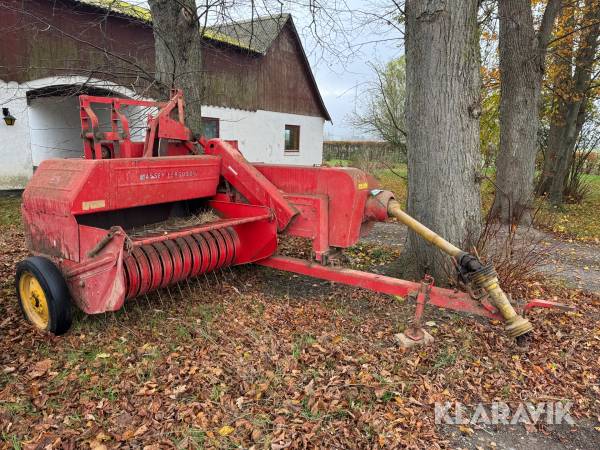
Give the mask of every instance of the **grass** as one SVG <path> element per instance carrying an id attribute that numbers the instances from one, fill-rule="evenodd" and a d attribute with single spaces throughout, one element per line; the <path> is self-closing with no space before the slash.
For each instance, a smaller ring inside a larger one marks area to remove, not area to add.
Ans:
<path id="1" fill-rule="evenodd" d="M 383 188 L 390 190 L 395 193 L 396 199 L 403 205 L 407 204 L 406 203 L 408 193 L 407 188 L 407 169 L 405 163 L 391 169 L 385 169 L 375 173 L 381 183 Z"/>
<path id="2" fill-rule="evenodd" d="M 20 210 L 21 199 L 20 195 L 12 194 L 5 196 L 0 196 L 0 228 L 16 226 L 20 225 L 21 221 L 21 217 Z"/>
<path id="3" fill-rule="evenodd" d="M 598 220 L 598 211 L 600 211 L 600 175 L 584 175 L 584 182 L 590 185 L 589 193 L 580 204 L 565 204 L 558 208 L 552 206 L 545 202 L 540 202 L 540 208 L 537 221 L 539 227 L 560 235 L 565 238 L 596 243 L 600 243 L 600 220 Z M 384 189 L 392 190 L 401 204 L 406 204 L 407 194 L 407 169 L 405 163 L 390 169 L 380 170 L 375 174 Z M 484 180 L 481 187 L 481 191 L 483 211 L 488 211 L 492 204 L 494 196 L 494 186 L 489 180 Z M 334 166 L 348 165 L 348 161 L 338 160 L 327 162 Z M 487 175 L 492 176 L 493 172 Z"/>
<path id="4" fill-rule="evenodd" d="M 303 349 L 315 343 L 316 341 L 314 337 L 310 335 L 305 335 L 303 334 L 296 339 L 292 347 L 292 355 L 294 359 L 299 359 L 302 353 Z"/>
<path id="5" fill-rule="evenodd" d="M 0 435 L 0 442 L 4 442 L 8 444 L 11 444 L 12 446 L 12 449 L 17 450 L 21 450 L 22 446 L 17 436 L 10 434 L 2 433 L 2 435 Z M 11 448 L 11 447 L 5 447 L 7 448 Z"/>
<path id="6" fill-rule="evenodd" d="M 332 159 L 326 161 L 326 164 L 332 167 L 347 167 L 351 166 L 351 162 L 350 160 L 340 159 Z"/>
<path id="7" fill-rule="evenodd" d="M 600 243 L 600 221 L 598 218 L 598 212 L 600 209 L 600 175 L 584 175 L 584 182 L 588 184 L 590 188 L 589 193 L 580 204 L 565 204 L 560 207 L 553 207 L 549 205 L 544 205 L 540 215 L 540 223 L 545 224 L 552 231 L 565 237 L 583 241 L 590 241 L 596 243 Z"/>

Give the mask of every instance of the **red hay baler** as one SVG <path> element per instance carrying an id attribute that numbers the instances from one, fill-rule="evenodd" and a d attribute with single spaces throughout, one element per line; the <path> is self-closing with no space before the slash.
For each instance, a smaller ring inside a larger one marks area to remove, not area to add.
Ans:
<path id="1" fill-rule="evenodd" d="M 71 326 L 71 300 L 88 315 L 119 310 L 128 300 L 223 267 L 252 263 L 399 296 L 411 295 L 417 302 L 416 320 L 405 335 L 418 342 L 423 337 L 419 324 L 425 303 L 505 321 L 508 334 L 517 338 L 533 330 L 528 320 L 517 314 L 499 286 L 494 269 L 447 242 L 403 212 L 390 192 L 379 190 L 376 181 L 356 168 L 306 167 L 248 163 L 234 144 L 218 139 L 196 141 L 184 123 L 183 94 L 176 90 L 167 104 L 116 98 L 80 96 L 84 158 L 43 161 L 23 193 L 22 213 L 28 247 L 33 255 L 17 265 L 16 289 L 24 314 L 37 327 L 61 335 Z M 384 221 L 391 215 L 455 258 L 462 278 L 483 296 L 433 287 L 430 279 L 419 283 L 333 266 L 331 262 L 340 250 L 354 245 L 375 221 Z M 313 257 L 311 261 L 276 255 L 279 233 L 312 240 Z M 157 114 L 148 116 L 145 142 L 132 142 L 125 110 L 134 107 L 156 108 Z M 111 109 L 111 130 L 103 132 L 93 106 L 101 103 Z M 553 306 L 552 302 L 536 301 L 528 306 Z"/>

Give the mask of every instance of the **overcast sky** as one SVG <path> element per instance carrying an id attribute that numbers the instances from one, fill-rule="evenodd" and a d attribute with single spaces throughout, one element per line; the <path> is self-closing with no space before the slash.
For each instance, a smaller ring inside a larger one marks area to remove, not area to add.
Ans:
<path id="1" fill-rule="evenodd" d="M 327 36 L 323 39 L 331 38 L 342 55 L 334 55 L 315 40 L 308 26 L 311 19 L 310 13 L 305 8 L 295 8 L 291 12 L 306 50 L 322 96 L 334 123 L 325 125 L 326 139 L 348 139 L 364 137 L 362 131 L 354 129 L 348 122 L 348 118 L 356 108 L 360 108 L 368 83 L 373 81 L 374 77 L 373 71 L 369 64 L 382 64 L 403 54 L 399 32 L 379 21 L 364 27 L 361 23 L 368 19 L 364 13 L 366 2 L 362 0 L 346 0 L 345 4 L 349 10 L 348 14 L 341 14 L 341 22 L 345 24 L 353 21 L 349 28 L 358 27 L 357 32 L 346 32 L 343 37 L 339 35 Z M 349 54 L 348 60 L 343 58 Z"/>
<path id="2" fill-rule="evenodd" d="M 325 127 L 326 139 L 348 139 L 365 137 L 363 133 L 348 124 L 348 118 L 360 104 L 368 82 L 373 80 L 373 72 L 368 64 L 382 64 L 402 54 L 403 50 L 400 45 L 400 33 L 392 27 L 375 18 L 386 11 L 380 5 L 391 4 L 385 0 L 325 0 L 320 3 L 327 7 L 313 16 L 310 12 L 304 0 L 284 0 L 273 5 L 282 4 L 281 11 L 291 13 L 305 49 L 322 96 L 332 119 L 332 124 L 328 123 Z M 240 20 L 250 18 L 251 10 L 243 0 L 237 0 L 238 10 L 227 13 L 233 15 Z M 147 7 L 147 3 L 142 0 L 132 2 Z M 320 44 L 314 35 L 322 38 L 324 43 Z M 271 5 L 268 0 L 262 0 L 262 3 Z M 313 17 L 317 23 L 311 27 Z M 270 10 L 271 15 L 279 11 Z M 257 0 L 254 5 L 261 4 Z M 263 10 L 258 14 L 266 14 Z"/>

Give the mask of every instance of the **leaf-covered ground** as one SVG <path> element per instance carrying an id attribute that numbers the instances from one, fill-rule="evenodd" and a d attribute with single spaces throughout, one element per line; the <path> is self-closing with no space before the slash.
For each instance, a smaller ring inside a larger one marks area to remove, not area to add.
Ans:
<path id="1" fill-rule="evenodd" d="M 35 331 L 21 319 L 13 288 L 14 263 L 27 255 L 15 213 L 18 199 L 2 203 L 0 250 L 0 448 L 266 448 L 417 448 L 456 447 L 456 436 L 434 424 L 434 402 L 455 400 L 470 404 L 500 400 L 513 404 L 520 401 L 572 400 L 576 426 L 555 437 L 569 447 L 573 435 L 583 435 L 590 448 L 599 448 L 600 385 L 600 300 L 592 295 L 538 282 L 526 287 L 542 297 L 556 298 L 579 307 L 576 313 L 537 311 L 530 316 L 537 332 L 528 349 L 516 347 L 503 333 L 501 325 L 434 309 L 427 311 L 428 328 L 437 340 L 432 346 L 408 352 L 400 351 L 392 336 L 405 327 L 412 314 L 412 305 L 386 296 L 253 266 L 223 271 L 131 302 L 120 313 L 95 316 L 76 315 L 73 331 L 59 339 Z M 365 268 L 384 264 L 397 257 L 397 251 L 377 244 L 362 244 L 351 250 L 355 265 Z M 304 247 L 289 242 L 286 250 L 301 253 Z M 452 430 L 467 439 L 473 430 Z"/>

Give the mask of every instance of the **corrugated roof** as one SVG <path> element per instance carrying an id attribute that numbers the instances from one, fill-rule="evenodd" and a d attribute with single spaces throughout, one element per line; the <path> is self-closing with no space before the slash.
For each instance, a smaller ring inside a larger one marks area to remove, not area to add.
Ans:
<path id="1" fill-rule="evenodd" d="M 236 47 L 259 54 L 265 55 L 288 21 L 295 36 L 299 43 L 305 65 L 326 119 L 332 121 L 320 93 L 296 29 L 290 14 L 284 13 L 278 15 L 258 16 L 253 19 L 228 23 L 205 29 L 203 33 L 204 38 Z M 149 9 L 121 0 L 75 0 L 81 3 L 111 11 L 115 13 L 150 23 L 152 19 Z"/>
<path id="2" fill-rule="evenodd" d="M 249 20 L 233 22 L 216 26 L 206 31 L 214 32 L 231 37 L 248 48 L 250 48 L 262 54 L 266 53 L 285 25 L 291 15 L 288 14 L 278 14 L 280 15 L 258 17 Z"/>
<path id="3" fill-rule="evenodd" d="M 229 23 L 205 29 L 202 37 L 258 53 L 265 54 L 289 18 L 289 14 L 283 14 L 275 16 L 260 17 L 250 20 Z M 120 0 L 76 0 L 82 3 L 96 7 L 139 20 L 150 23 L 152 19 L 150 9 Z"/>

